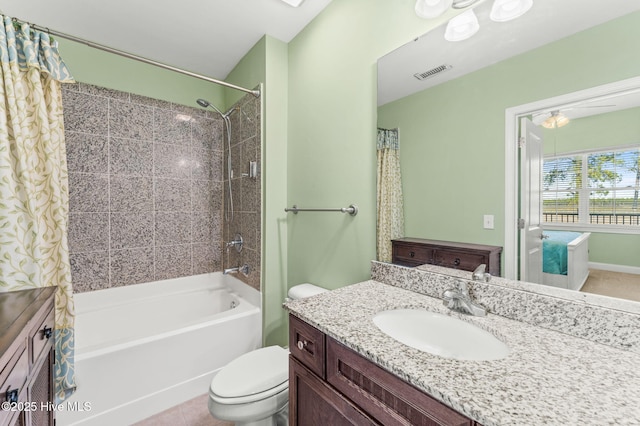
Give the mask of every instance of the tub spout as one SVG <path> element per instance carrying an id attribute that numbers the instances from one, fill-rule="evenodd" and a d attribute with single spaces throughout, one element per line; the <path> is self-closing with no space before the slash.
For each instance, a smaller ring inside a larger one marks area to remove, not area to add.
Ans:
<path id="1" fill-rule="evenodd" d="M 223 274 L 227 275 L 228 274 L 234 274 L 241 273 L 246 276 L 248 276 L 250 269 L 248 264 L 244 264 L 244 265 L 232 268 L 224 269 Z"/>

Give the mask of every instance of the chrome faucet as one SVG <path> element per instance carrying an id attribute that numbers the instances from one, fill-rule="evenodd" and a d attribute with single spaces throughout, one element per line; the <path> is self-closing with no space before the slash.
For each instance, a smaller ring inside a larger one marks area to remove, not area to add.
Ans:
<path id="1" fill-rule="evenodd" d="M 486 308 L 472 301 L 466 281 L 460 280 L 456 280 L 457 289 L 453 288 L 446 290 L 443 294 L 443 302 L 448 308 L 458 312 L 475 316 L 485 316 L 487 312 Z"/>
<path id="2" fill-rule="evenodd" d="M 234 274 L 241 273 L 246 276 L 248 276 L 250 271 L 249 265 L 248 264 L 244 264 L 244 265 L 232 268 L 224 269 L 223 274 L 227 275 L 228 274 Z"/>
<path id="3" fill-rule="evenodd" d="M 476 268 L 472 274 L 472 280 L 475 281 L 480 281 L 489 282 L 491 278 L 491 274 L 487 272 L 485 272 L 486 266 L 485 264 L 481 264 Z"/>

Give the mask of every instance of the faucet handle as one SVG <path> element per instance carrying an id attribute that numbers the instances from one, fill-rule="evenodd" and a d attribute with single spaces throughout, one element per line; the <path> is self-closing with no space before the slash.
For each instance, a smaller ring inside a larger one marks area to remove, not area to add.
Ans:
<path id="1" fill-rule="evenodd" d="M 485 272 L 486 268 L 486 264 L 481 264 L 473 271 L 472 276 L 472 280 L 477 281 L 482 281 L 489 282 L 491 278 L 491 274 L 487 272 Z"/>
<path id="2" fill-rule="evenodd" d="M 466 296 L 470 295 L 469 294 L 469 290 L 468 286 L 467 281 L 461 279 L 457 279 L 455 283 L 457 288 L 458 288 L 459 292 Z"/>

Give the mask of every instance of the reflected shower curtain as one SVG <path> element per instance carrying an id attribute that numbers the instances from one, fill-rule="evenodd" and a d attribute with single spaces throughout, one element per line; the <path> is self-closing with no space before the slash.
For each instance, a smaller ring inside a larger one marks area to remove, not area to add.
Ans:
<path id="1" fill-rule="evenodd" d="M 377 221 L 377 261 L 392 262 L 392 248 L 391 239 L 404 237 L 404 215 L 400 163 L 398 129 L 377 129 L 377 210 L 378 214 Z"/>
<path id="2" fill-rule="evenodd" d="M 0 176 L 0 292 L 57 285 L 55 308 L 55 338 L 56 356 L 55 373 L 56 399 L 60 401 L 73 392 L 75 385 L 73 361 L 74 355 L 74 310 L 67 239 L 68 211 L 68 184 L 60 83 L 74 81 L 59 56 L 56 45 L 47 34 L 31 30 L 28 25 L 1 15 L 3 25 L 0 29 Z"/>

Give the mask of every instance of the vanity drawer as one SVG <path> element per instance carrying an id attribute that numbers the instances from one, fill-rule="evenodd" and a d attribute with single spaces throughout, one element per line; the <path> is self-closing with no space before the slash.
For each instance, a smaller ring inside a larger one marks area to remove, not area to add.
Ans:
<path id="1" fill-rule="evenodd" d="M 412 267 L 427 264 L 431 264 L 451 268 L 469 271 L 473 271 L 481 264 L 486 264 L 486 271 L 495 276 L 500 276 L 501 270 L 501 257 L 502 247 L 498 246 L 423 239 L 406 237 L 392 240 L 392 263 Z"/>
<path id="2" fill-rule="evenodd" d="M 394 263 L 405 264 L 408 266 L 415 266 L 434 262 L 433 261 L 433 249 L 412 244 L 395 244 L 393 247 L 393 251 Z"/>
<path id="3" fill-rule="evenodd" d="M 325 379 L 325 334 L 290 314 L 289 331 L 289 348 L 291 355 L 320 377 Z"/>
<path id="4" fill-rule="evenodd" d="M 44 351 L 48 351 L 54 340 L 54 332 L 55 322 L 53 309 L 49 309 L 42 318 L 40 318 L 30 332 L 29 341 L 31 350 L 30 357 L 30 365 L 33 365 L 35 361 L 39 359 L 41 355 Z"/>
<path id="5" fill-rule="evenodd" d="M 460 269 L 468 271 L 475 270 L 479 265 L 483 264 L 488 265 L 488 256 L 483 254 L 452 250 L 440 249 L 435 252 L 434 263 L 436 265 L 456 269 Z"/>
<path id="6" fill-rule="evenodd" d="M 327 336 L 327 381 L 340 392 L 346 395 L 366 413 L 385 425 L 443 425 L 454 426 L 473 425 L 473 421 L 429 396 L 364 358 L 350 349 Z"/>

